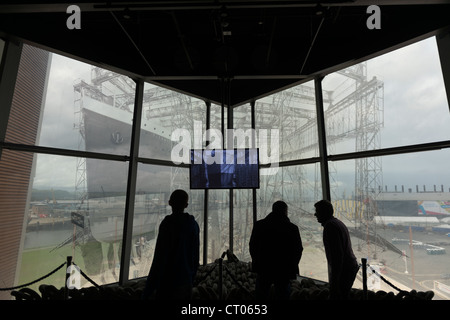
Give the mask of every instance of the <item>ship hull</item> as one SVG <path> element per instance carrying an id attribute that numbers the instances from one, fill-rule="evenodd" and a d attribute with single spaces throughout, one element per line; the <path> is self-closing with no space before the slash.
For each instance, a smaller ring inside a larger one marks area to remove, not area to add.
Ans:
<path id="1" fill-rule="evenodd" d="M 122 230 L 124 222 L 125 204 L 128 177 L 129 163 L 120 161 L 109 161 L 93 159 L 86 159 L 86 174 L 87 196 L 89 200 L 89 217 L 92 234 L 98 241 L 113 242 L 122 240 Z M 170 189 L 170 170 L 162 167 L 143 164 L 139 164 L 137 181 L 136 192 L 147 197 L 143 200 L 136 201 L 134 217 L 133 235 L 137 237 L 144 236 L 149 240 L 154 236 L 159 214 L 167 214 L 166 206 L 168 193 Z M 131 143 L 131 124 L 99 113 L 86 108 L 83 110 L 84 122 L 84 134 L 86 151 L 120 155 L 129 155 Z M 144 150 L 146 155 L 158 159 L 167 159 L 170 155 L 169 147 L 172 142 L 155 133 L 142 130 L 140 142 L 140 148 Z M 127 111 L 122 111 L 125 119 L 130 116 Z"/>

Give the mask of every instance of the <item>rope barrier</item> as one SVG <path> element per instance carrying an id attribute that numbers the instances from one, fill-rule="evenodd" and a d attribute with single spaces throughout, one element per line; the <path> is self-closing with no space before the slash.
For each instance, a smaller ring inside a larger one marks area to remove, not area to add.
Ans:
<path id="1" fill-rule="evenodd" d="M 86 280 L 99 289 L 104 289 L 94 281 L 79 268 L 75 263 L 71 262 L 71 257 L 68 257 L 68 261 L 65 262 L 47 274 L 35 280 L 28 283 L 17 286 L 5 288 L 0 288 L 0 291 L 10 291 L 19 289 L 30 286 L 45 279 L 49 277 L 58 271 L 67 264 L 71 264 L 75 265 L 78 269 L 80 273 Z M 219 273 L 220 273 L 219 278 L 223 278 L 222 269 L 226 271 L 234 283 L 238 285 L 242 290 L 249 291 L 239 283 L 237 280 L 227 267 L 228 266 L 220 265 L 227 252 L 224 253 L 219 260 L 219 264 L 217 262 L 213 265 L 205 276 L 201 279 L 196 282 L 200 283 L 203 281 L 213 272 L 215 268 L 219 265 Z M 396 286 L 380 274 L 370 265 L 362 258 L 363 263 L 359 264 L 358 268 L 362 267 L 364 270 L 364 266 L 369 267 L 371 271 L 387 284 L 394 289 L 405 295 L 411 295 L 410 292 L 401 289 Z M 363 285 L 367 281 L 367 277 L 363 277 Z M 219 283 L 219 290 L 221 291 L 223 283 Z M 219 279 L 220 281 L 224 279 Z"/>
<path id="2" fill-rule="evenodd" d="M 80 274 L 89 282 L 99 289 L 102 289 L 102 287 L 96 283 L 81 270 L 81 268 L 79 268 Z M 77 266 L 78 267 L 74 262 L 73 265 Z"/>
<path id="3" fill-rule="evenodd" d="M 393 284 L 385 278 L 374 269 L 373 269 L 371 265 L 368 264 L 367 266 L 371 269 L 371 271 L 375 274 L 382 280 L 387 284 L 393 288 L 394 289 L 400 292 L 408 294 L 410 293 L 406 291 L 399 288 Z"/>
<path id="4" fill-rule="evenodd" d="M 20 289 L 34 284 L 43 280 L 47 278 L 52 275 L 59 270 L 65 265 L 66 265 L 66 262 L 64 262 L 58 267 L 46 275 L 39 278 L 31 282 L 21 285 L 13 287 L 5 288 L 0 288 L 0 291 L 8 291 Z"/>
<path id="5" fill-rule="evenodd" d="M 66 261 L 56 268 L 47 274 L 35 280 L 28 283 L 17 286 L 4 288 L 0 288 L 0 291 L 9 291 L 21 289 L 32 285 L 45 279 L 49 277 L 58 271 L 67 264 L 69 263 Z M 76 266 L 78 269 L 81 275 L 89 282 L 97 288 L 99 289 L 103 289 L 101 286 L 94 281 L 82 270 L 78 266 L 78 265 L 73 262 L 71 262 L 71 258 L 67 260 L 70 261 L 70 265 L 72 264 Z M 198 281 L 199 283 L 205 280 L 214 270 L 217 266 L 217 263 L 215 263 L 205 276 L 204 278 Z M 233 277 L 229 271 L 227 270 L 234 281 L 238 284 L 238 282 Z"/>
<path id="6" fill-rule="evenodd" d="M 49 277 L 58 271 L 67 264 L 67 261 L 66 261 L 56 268 L 47 274 L 35 280 L 28 283 L 12 287 L 2 288 L 0 288 L 0 291 L 8 291 L 17 290 L 26 287 L 30 286 L 45 279 Z M 80 273 L 85 279 L 96 287 L 100 289 L 102 289 L 102 287 L 96 283 L 86 274 L 74 263 L 71 263 L 76 266 L 77 266 L 80 272 Z"/>
<path id="7" fill-rule="evenodd" d="M 406 291 L 399 288 L 393 284 L 380 274 L 369 265 L 368 265 L 373 273 L 375 274 L 383 281 L 391 287 L 396 290 L 400 293 L 408 296 L 413 297 L 416 299 L 422 300 L 426 300 L 426 298 L 415 296 L 411 294 L 411 292 Z"/>

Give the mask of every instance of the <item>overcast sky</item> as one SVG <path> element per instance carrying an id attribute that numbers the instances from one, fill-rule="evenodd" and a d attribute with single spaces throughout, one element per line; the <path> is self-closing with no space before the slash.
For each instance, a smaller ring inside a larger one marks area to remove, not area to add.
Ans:
<path id="1" fill-rule="evenodd" d="M 368 80 L 375 76 L 384 83 L 384 125 L 380 132 L 380 143 L 382 148 L 439 141 L 450 139 L 450 115 L 435 38 L 434 37 L 367 61 Z M 422 191 L 424 184 L 427 190 L 432 190 L 435 183 L 439 188 L 443 183 L 445 191 L 449 191 L 450 172 L 447 167 L 450 160 L 450 150 L 443 150 L 423 153 L 419 153 L 382 157 L 383 184 L 388 186 L 388 190 L 393 190 L 395 185 L 404 185 L 406 190 L 411 187 L 414 191 L 417 184 Z M 354 161 L 342 161 L 333 163 L 337 173 L 335 178 L 340 189 L 338 194 L 353 188 L 355 165 Z M 348 152 L 356 151 L 353 139 L 349 145 L 335 148 L 335 151 Z M 325 85 L 333 80 L 325 77 L 324 82 L 324 90 L 329 88 Z"/>
<path id="2" fill-rule="evenodd" d="M 368 80 L 375 76 L 384 82 L 384 126 L 381 131 L 381 147 L 389 147 L 444 140 L 450 140 L 450 115 L 441 72 L 435 39 L 431 38 L 371 60 L 367 64 Z M 53 55 L 47 95 L 40 139 L 40 145 L 76 149 L 79 136 L 73 125 L 77 120 L 75 113 L 73 84 L 80 79 L 90 82 L 90 66 L 58 55 Z M 447 191 L 450 186 L 450 173 L 448 169 L 450 158 L 450 151 L 438 151 L 430 153 L 423 153 L 398 156 L 383 157 L 383 181 L 391 190 L 394 184 L 412 187 L 425 184 L 431 189 L 433 184 L 444 185 Z M 34 188 L 59 188 L 74 189 L 76 164 L 73 158 L 44 155 L 39 155 L 34 183 Z M 336 178 L 342 189 L 352 189 L 354 182 L 352 175 L 354 171 L 354 161 L 344 161 L 335 164 L 338 171 Z M 330 85 L 325 77 L 324 88 L 329 89 Z"/>

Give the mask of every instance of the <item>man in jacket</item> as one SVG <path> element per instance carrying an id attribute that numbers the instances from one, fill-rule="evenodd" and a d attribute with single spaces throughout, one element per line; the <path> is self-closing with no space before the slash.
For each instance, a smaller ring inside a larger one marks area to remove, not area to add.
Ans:
<path id="1" fill-rule="evenodd" d="M 290 294 L 290 280 L 295 279 L 299 271 L 298 265 L 302 255 L 303 247 L 298 227 L 289 220 L 288 215 L 288 207 L 286 203 L 282 201 L 278 201 L 273 204 L 271 213 L 265 218 L 256 222 L 253 228 L 250 240 L 250 252 L 252 259 L 252 270 L 257 273 L 256 292 L 256 299 L 269 299 L 272 283 L 274 286 L 275 299 L 288 299 Z"/>
<path id="2" fill-rule="evenodd" d="M 183 300 L 191 298 L 192 286 L 199 264 L 199 227 L 193 216 L 183 211 L 188 205 L 188 194 L 183 190 L 175 190 L 170 197 L 169 204 L 172 208 L 172 214 L 165 217 L 160 225 L 152 265 L 147 280 L 146 287 L 143 294 L 145 300 L 155 294 L 156 299 L 170 299 Z"/>
<path id="3" fill-rule="evenodd" d="M 347 299 L 359 268 L 356 258 L 353 252 L 349 232 L 345 224 L 333 216 L 334 210 L 332 204 L 326 200 L 321 200 L 314 205 L 316 210 L 315 215 L 318 221 L 323 227 L 323 241 L 328 264 L 328 268 L 330 291 L 330 299 L 335 300 L 343 300 Z"/>

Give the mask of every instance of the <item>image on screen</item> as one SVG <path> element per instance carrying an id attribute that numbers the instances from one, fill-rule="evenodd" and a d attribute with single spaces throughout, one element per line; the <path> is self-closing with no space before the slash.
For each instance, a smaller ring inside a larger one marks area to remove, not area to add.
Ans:
<path id="1" fill-rule="evenodd" d="M 222 189 L 259 188 L 259 149 L 190 149 L 190 189 Z"/>

